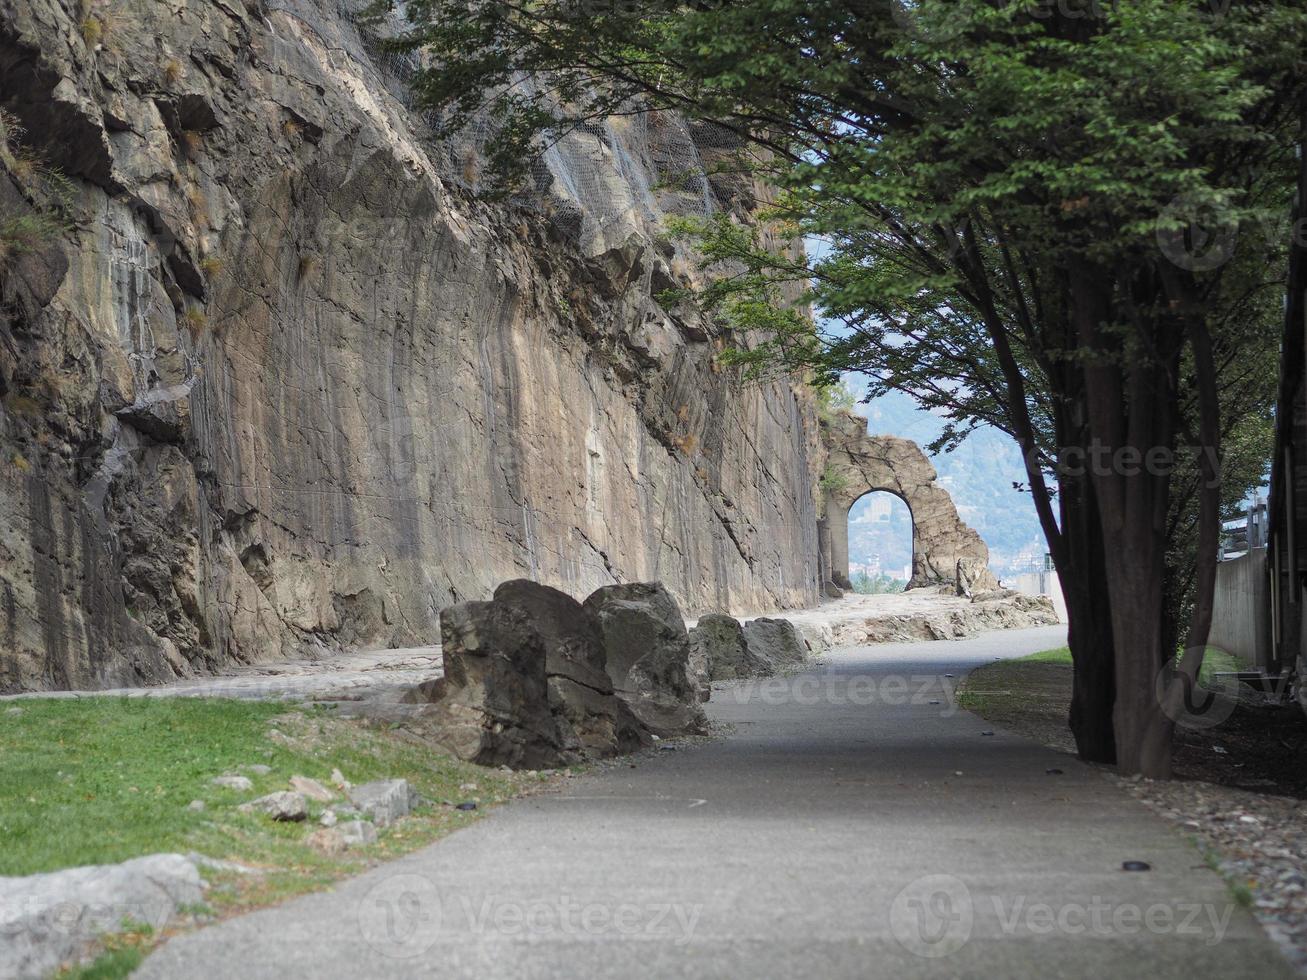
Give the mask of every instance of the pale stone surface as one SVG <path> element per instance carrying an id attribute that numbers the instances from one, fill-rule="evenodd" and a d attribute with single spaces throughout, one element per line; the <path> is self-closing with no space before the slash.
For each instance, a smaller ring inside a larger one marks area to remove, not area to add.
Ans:
<path id="1" fill-rule="evenodd" d="M 291 790 L 300 793 L 308 799 L 324 803 L 330 802 L 336 798 L 336 794 L 316 780 L 300 775 L 293 775 L 289 781 Z"/>
<path id="2" fill-rule="evenodd" d="M 305 839 L 305 844 L 314 850 L 327 855 L 337 855 L 344 852 L 350 845 L 341 832 L 334 827 L 323 827 L 308 834 Z"/>
<path id="3" fill-rule="evenodd" d="M 660 236 L 663 214 L 688 202 L 663 179 L 684 164 L 665 153 L 675 142 L 692 154 L 695 134 L 673 120 L 617 121 L 561 140 L 527 208 L 470 201 L 461 162 L 452 160 L 399 99 L 338 4 L 324 0 L 113 2 L 114 30 L 92 50 L 80 38 L 78 5 L 62 0 L 0 2 L 0 91 L 27 130 L 30 149 L 73 181 L 72 229 L 58 246 L 24 255 L 0 288 L 0 385 L 8 390 L 0 440 L 0 691 L 126 687 L 346 649 L 432 645 L 442 606 L 487 597 L 500 580 L 528 575 L 578 596 L 616 580 L 661 579 L 688 610 L 802 607 L 817 598 L 813 403 L 786 380 L 749 387 L 715 363 L 719 326 L 688 310 L 662 308 L 655 295 L 692 277 L 690 259 Z M 25 213 L 24 192 L 0 169 L 0 212 Z M 696 206 L 740 194 L 724 177 L 705 184 Z"/>
<path id="4" fill-rule="evenodd" d="M 176 916 L 180 907 L 199 903 L 203 897 L 203 883 L 195 864 L 180 854 L 157 854 L 131 860 L 118 865 L 89 866 L 24 877 L 0 877 L 0 977 L 35 978 L 50 976 L 63 963 L 81 957 L 99 934 L 121 932 L 124 918 L 148 925 L 158 932 Z"/>
<path id="5" fill-rule="evenodd" d="M 247 813 L 263 813 L 275 821 L 296 822 L 306 819 L 308 812 L 307 800 L 301 793 L 295 792 L 283 791 L 269 794 L 239 806 L 238 810 Z"/>
<path id="6" fill-rule="evenodd" d="M 830 645 L 838 647 L 892 642 L 965 638 L 990 630 L 1020 628 L 1055 624 L 1060 620 L 1048 597 L 1031 597 L 999 589 L 975 600 L 956 596 L 952 587 L 942 586 L 936 589 L 916 589 L 896 594 L 874 595 L 848 594 L 842 599 L 824 603 L 819 608 L 787 614 L 789 619 L 802 635 L 829 637 Z"/>
<path id="7" fill-rule="evenodd" d="M 378 833 L 375 825 L 369 821 L 353 820 L 338 824 L 335 828 L 349 846 L 374 844 L 378 838 Z"/>
<path id="8" fill-rule="evenodd" d="M 352 788 L 349 792 L 349 797 L 352 804 L 375 825 L 384 827 L 409 814 L 412 807 L 412 793 L 409 785 L 405 779 L 395 779 L 369 782 Z"/>

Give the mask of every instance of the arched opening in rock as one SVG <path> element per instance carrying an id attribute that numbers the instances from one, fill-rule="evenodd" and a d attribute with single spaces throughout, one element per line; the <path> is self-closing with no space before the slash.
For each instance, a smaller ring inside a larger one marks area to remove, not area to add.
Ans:
<path id="1" fill-rule="evenodd" d="M 849 509 L 847 518 L 848 538 L 848 579 L 855 593 L 874 594 L 904 591 L 913 574 L 913 521 L 911 509 L 905 500 L 892 491 L 872 490 L 857 499 Z"/>
<path id="2" fill-rule="evenodd" d="M 996 587 L 997 581 L 987 569 L 988 549 L 977 533 L 961 521 L 947 491 L 937 483 L 935 469 L 915 443 L 898 437 L 868 434 L 866 419 L 845 411 L 821 420 L 826 459 L 819 485 L 822 492 L 818 525 L 818 563 L 823 591 L 830 596 L 829 583 L 844 591 L 853 588 L 850 576 L 850 511 L 859 500 L 870 493 L 888 492 L 899 498 L 910 512 L 911 534 L 911 574 L 908 587 L 947 585 L 968 593 L 976 586 Z"/>

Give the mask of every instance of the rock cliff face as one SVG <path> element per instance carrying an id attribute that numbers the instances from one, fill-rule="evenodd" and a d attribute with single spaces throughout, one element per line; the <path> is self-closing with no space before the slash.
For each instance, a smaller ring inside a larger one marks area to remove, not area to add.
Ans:
<path id="1" fill-rule="evenodd" d="M 814 602 L 818 586 L 812 407 L 787 385 L 743 387 L 716 364 L 718 327 L 656 298 L 693 273 L 657 229 L 665 212 L 740 206 L 741 187 L 683 173 L 712 147 L 673 118 L 642 118 L 570 136 L 537 167 L 535 192 L 498 207 L 475 201 L 476 148 L 438 145 L 404 99 L 401 64 L 373 56 L 340 0 L 0 0 L 0 106 L 5 112 L 0 186 L 0 691 L 148 683 L 220 666 L 336 647 L 427 644 L 439 638 L 438 609 L 455 601 L 486 599 L 500 580 L 529 576 L 579 596 L 616 580 L 663 580 L 686 610 L 783 608 Z"/>

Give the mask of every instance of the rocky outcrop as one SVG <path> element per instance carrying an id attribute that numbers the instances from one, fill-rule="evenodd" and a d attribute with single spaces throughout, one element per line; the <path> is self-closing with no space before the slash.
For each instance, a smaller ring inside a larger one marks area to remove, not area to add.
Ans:
<path id="1" fill-rule="evenodd" d="M 899 614 L 830 616 L 828 626 L 833 646 L 858 646 L 878 643 L 962 639 L 990 630 L 1001 629 L 1017 629 L 1058 624 L 1059 620 L 1051 600 L 1043 596 L 1030 597 L 1006 590 L 997 590 L 982 594 L 969 601 L 951 598 L 952 589 L 948 598 L 941 596 L 938 611 Z"/>
<path id="2" fill-rule="evenodd" d="M 648 734 L 623 700 L 616 695 L 607 669 L 603 635 L 591 612 L 564 592 L 526 580 L 515 580 L 501 584 L 495 591 L 495 602 L 522 611 L 544 643 L 550 703 L 559 727 L 561 743 L 566 750 L 597 759 L 630 752 L 651 744 Z"/>
<path id="3" fill-rule="evenodd" d="M 341 647 L 418 646 L 435 640 L 441 607 L 489 596 L 497 581 L 525 575 L 579 595 L 615 581 L 660 578 L 686 608 L 774 609 L 806 605 L 817 599 L 814 409 L 785 382 L 745 387 L 714 356 L 725 340 L 715 322 L 656 298 L 693 277 L 692 263 L 660 233 L 664 215 L 747 206 L 747 187 L 700 176 L 705 134 L 662 115 L 614 121 L 567 137 L 541 160 L 531 190 L 494 207 L 473 199 L 480 163 L 475 144 L 437 143 L 405 100 L 403 60 L 378 54 L 337 0 L 178 0 L 170 4 L 0 0 L 0 107 L 28 131 L 7 126 L 0 161 L 0 206 L 32 232 L 0 264 L 0 691 L 135 685 Z"/>
<path id="4" fill-rule="evenodd" d="M 583 606 L 594 615 L 602 633 L 606 656 L 606 668 L 617 694 L 651 732 L 661 737 L 707 732 L 707 723 L 702 708 L 700 691 L 690 674 L 690 642 L 680 610 L 671 594 L 658 583 L 632 583 L 602 587 L 587 598 Z"/>
<path id="5" fill-rule="evenodd" d="M 848 513 L 853 504 L 869 491 L 893 492 L 909 506 L 913 523 L 913 573 L 908 588 L 943 584 L 959 590 L 959 595 L 998 587 L 998 581 L 988 569 L 988 548 L 978 534 L 961 520 L 949 493 L 936 483 L 936 472 L 924 453 L 913 441 L 888 435 L 868 435 L 866 419 L 850 412 L 835 412 L 820 421 L 826 463 L 821 483 L 824 488 L 821 561 L 824 579 L 841 589 L 849 590 Z M 827 595 L 837 597 L 828 587 Z"/>

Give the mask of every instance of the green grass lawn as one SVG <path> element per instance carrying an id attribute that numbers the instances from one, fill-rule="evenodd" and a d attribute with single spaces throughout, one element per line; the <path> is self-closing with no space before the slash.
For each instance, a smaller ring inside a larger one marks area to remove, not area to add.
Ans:
<path id="1" fill-rule="evenodd" d="M 261 875 L 205 872 L 210 881 L 207 915 L 222 916 L 318 888 L 381 860 L 416 848 L 478 818 L 485 808 L 544 784 L 546 779 L 482 768 L 446 756 L 407 731 L 336 718 L 331 710 L 288 710 L 286 705 L 210 699 L 92 697 L 23 700 L 0 710 L 0 875 L 22 875 L 80 865 L 118 862 L 150 853 L 191 851 L 264 869 Z M 385 778 L 406 778 L 427 803 L 382 833 L 379 842 L 334 856 L 322 855 L 304 843 L 325 805 L 312 803 L 307 823 L 280 823 L 236 810 L 241 802 L 288 787 L 291 775 L 306 775 L 329 786 L 333 767 L 354 784 Z M 120 976 L 158 937 L 125 936 L 108 940 L 105 955 L 77 976 Z M 243 793 L 211 785 L 211 778 L 228 773 L 248 775 L 254 789 Z M 445 801 L 478 800 L 479 811 L 457 811 Z M 271 767 L 265 776 L 242 769 L 255 764 Z M 187 809 L 193 799 L 206 803 L 201 813 Z"/>
<path id="2" fill-rule="evenodd" d="M 1072 661 L 1069 647 L 1061 647 L 1031 654 L 1021 658 L 1017 658 L 1017 662 L 1036 663 L 1053 663 L 1070 665 Z"/>
<path id="3" fill-rule="evenodd" d="M 24 700 L 20 715 L 0 715 L 0 871 L 0 875 L 21 875 L 84 864 L 116 862 L 152 852 L 199 850 L 211 856 L 273 864 L 304 857 L 297 849 L 306 827 L 238 813 L 235 806 L 264 793 L 285 789 L 291 775 L 307 775 L 329 785 L 333 766 L 355 784 L 382 778 L 406 778 L 425 799 L 461 799 L 473 794 L 490 804 L 515 794 L 523 778 L 462 763 L 417 742 L 335 718 L 328 711 L 288 712 L 284 705 L 224 700 L 131 698 Z M 243 793 L 210 785 L 212 777 L 237 772 L 251 777 L 255 790 Z M 241 771 L 252 763 L 272 767 L 266 776 Z M 459 791 L 460 783 L 477 782 L 477 794 Z M 207 805 L 202 813 L 186 807 L 197 798 Z M 449 813 L 454 823 L 466 821 L 466 815 Z"/>

